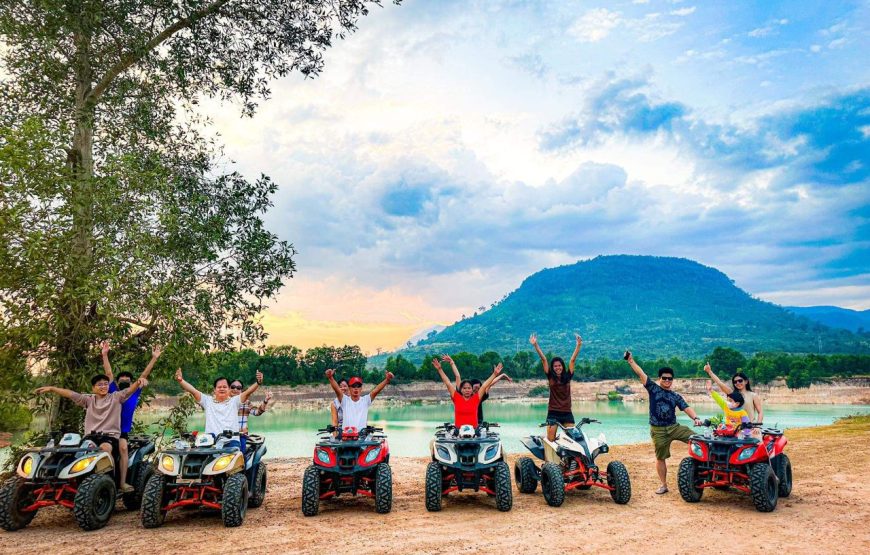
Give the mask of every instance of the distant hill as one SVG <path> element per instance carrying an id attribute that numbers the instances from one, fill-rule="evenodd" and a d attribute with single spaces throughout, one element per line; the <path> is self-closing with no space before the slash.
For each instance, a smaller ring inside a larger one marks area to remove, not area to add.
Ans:
<path id="1" fill-rule="evenodd" d="M 701 357 L 717 346 L 728 346 L 746 353 L 765 351 L 841 353 L 870 353 L 870 341 L 844 330 L 832 329 L 789 312 L 781 307 L 755 298 L 739 288 L 722 272 L 687 259 L 620 255 L 607 256 L 541 271 L 530 276 L 514 291 L 490 310 L 456 323 L 413 347 L 398 352 L 417 362 L 428 352 L 483 352 L 491 350 L 504 354 L 530 349 L 528 336 L 536 331 L 543 349 L 565 357 L 570 356 L 575 330 L 585 338 L 582 358 L 618 358 L 627 347 L 646 358 L 653 356 Z"/>
<path id="2" fill-rule="evenodd" d="M 870 332 L 870 310 L 859 311 L 833 306 L 813 306 L 809 307 L 785 307 L 786 310 L 832 328 L 845 329 L 856 333 L 860 330 L 866 332 Z"/>

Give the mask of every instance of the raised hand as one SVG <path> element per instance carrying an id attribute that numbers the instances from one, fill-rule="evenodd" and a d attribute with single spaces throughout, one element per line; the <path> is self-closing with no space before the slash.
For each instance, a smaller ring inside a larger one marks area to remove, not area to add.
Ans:
<path id="1" fill-rule="evenodd" d="M 582 337 L 577 333 L 575 333 L 575 336 L 576 344 L 578 347 L 582 346 L 582 341 L 583 343 Z"/>
<path id="2" fill-rule="evenodd" d="M 536 346 L 538 343 L 536 333 L 532 333 L 529 340 L 532 345 Z"/>
<path id="3" fill-rule="evenodd" d="M 53 388 L 51 387 L 53 386 L 44 386 L 36 389 L 35 392 L 37 394 L 42 394 L 51 393 Z"/>
<path id="4" fill-rule="evenodd" d="M 258 370 L 255 375 L 256 380 L 257 384 L 262 385 L 263 381 L 263 377 L 264 377 L 262 372 Z"/>
<path id="5" fill-rule="evenodd" d="M 271 400 L 273 398 L 273 394 L 272 391 L 267 391 L 265 395 L 265 400 L 264 402 L 268 404 Z"/>
<path id="6" fill-rule="evenodd" d="M 453 364 L 454 362 L 452 358 L 449 354 L 444 354 L 443 356 L 442 354 L 441 360 L 445 362 L 449 362 L 449 363 Z"/>
<path id="7" fill-rule="evenodd" d="M 394 378 L 394 374 L 391 372 L 387 371 L 386 374 L 386 379 L 388 383 Z"/>
<path id="8" fill-rule="evenodd" d="M 110 350 L 110 344 L 108 340 L 104 340 L 100 343 L 101 353 L 103 356 L 108 355 L 108 354 Z"/>
<path id="9" fill-rule="evenodd" d="M 153 349 L 152 350 L 152 357 L 156 359 L 160 357 L 163 351 L 163 349 L 161 345 L 154 345 Z"/>
<path id="10" fill-rule="evenodd" d="M 509 382 L 513 383 L 513 381 L 511 377 L 509 375 L 505 374 L 504 373 L 504 378 L 508 380 Z"/>
<path id="11" fill-rule="evenodd" d="M 183 377 L 182 370 L 179 366 L 176 371 L 175 376 L 175 380 L 179 383 L 183 381 Z"/>
<path id="12" fill-rule="evenodd" d="M 325 377 L 326 375 L 327 379 L 331 379 L 334 375 L 335 374 L 335 370 L 333 369 L 327 369 L 325 372 Z"/>
<path id="13" fill-rule="evenodd" d="M 631 352 L 630 351 L 626 351 L 624 355 L 624 359 L 628 362 L 630 363 L 634 362 L 633 356 Z"/>
<path id="14" fill-rule="evenodd" d="M 442 369 L 442 367 L 440 362 L 437 358 L 433 358 L 432 361 L 433 366 L 438 370 L 441 371 Z"/>
<path id="15" fill-rule="evenodd" d="M 503 369 L 503 365 L 502 363 L 498 363 L 494 368 L 493 370 L 493 374 L 497 376 L 497 375 L 501 373 Z"/>
<path id="16" fill-rule="evenodd" d="M 142 388 L 148 387 L 147 386 L 149 382 L 146 378 L 141 378 L 141 377 L 137 380 L 140 384 L 139 387 Z"/>
<path id="17" fill-rule="evenodd" d="M 704 371 L 709 374 L 713 373 L 710 365 L 707 361 L 704 367 Z"/>

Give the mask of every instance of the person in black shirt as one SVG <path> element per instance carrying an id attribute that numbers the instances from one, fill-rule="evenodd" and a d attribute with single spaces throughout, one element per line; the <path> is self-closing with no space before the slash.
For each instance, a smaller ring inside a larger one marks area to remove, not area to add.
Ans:
<path id="1" fill-rule="evenodd" d="M 665 367 L 658 370 L 659 380 L 658 384 L 649 379 L 643 370 L 634 360 L 631 353 L 627 351 L 624 357 L 649 393 L 649 413 L 650 433 L 655 449 L 657 472 L 662 486 L 655 493 L 663 494 L 668 492 L 666 459 L 670 457 L 670 445 L 672 441 L 677 440 L 687 443 L 690 436 L 694 434 L 691 428 L 676 423 L 676 408 L 680 409 L 693 419 L 696 426 L 700 425 L 701 421 L 695 412 L 682 397 L 671 389 L 673 384 L 674 372 L 671 368 Z"/>

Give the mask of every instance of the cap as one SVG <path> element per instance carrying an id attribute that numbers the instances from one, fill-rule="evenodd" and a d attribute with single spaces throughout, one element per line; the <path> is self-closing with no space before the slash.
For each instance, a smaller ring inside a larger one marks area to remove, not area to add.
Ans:
<path id="1" fill-rule="evenodd" d="M 348 383 L 348 385 L 352 387 L 356 385 L 358 385 L 362 386 L 363 382 L 361 378 L 357 376 L 353 376 L 355 377 L 351 377 Z"/>

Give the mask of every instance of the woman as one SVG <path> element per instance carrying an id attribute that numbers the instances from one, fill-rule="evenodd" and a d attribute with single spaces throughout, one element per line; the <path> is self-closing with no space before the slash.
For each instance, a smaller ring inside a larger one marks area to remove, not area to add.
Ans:
<path id="1" fill-rule="evenodd" d="M 732 388 L 718 378 L 718 377 L 712 370 L 708 361 L 703 368 L 710 378 L 717 384 L 721 391 L 727 395 L 736 390 L 743 395 L 744 401 L 743 407 L 749 415 L 751 422 L 758 423 L 763 422 L 763 412 L 762 401 L 759 395 L 752 391 L 750 381 L 744 372 L 738 372 L 731 378 Z M 752 434 L 759 436 L 760 430 L 755 429 Z"/>
<path id="2" fill-rule="evenodd" d="M 541 360 L 543 369 L 548 381 L 549 391 L 547 422 L 547 436 L 550 441 L 554 441 L 556 436 L 556 427 L 555 423 L 559 423 L 566 427 L 573 427 L 575 422 L 571 406 L 571 381 L 574 372 L 576 359 L 582 346 L 582 339 L 580 335 L 575 333 L 576 345 L 567 370 L 563 360 L 559 357 L 554 357 L 549 363 L 538 343 L 536 335 L 533 333 L 530 338 L 530 342 L 534 347 Z"/>
<path id="3" fill-rule="evenodd" d="M 447 353 L 441 356 L 441 361 L 450 363 L 455 377 L 455 385 L 456 389 L 461 390 L 461 377 L 458 368 L 453 360 Z M 482 405 L 489 397 L 489 393 L 480 394 L 480 402 L 478 406 L 478 422 L 484 422 Z M 482 385 L 481 381 L 477 379 L 470 380 L 473 393 L 477 393 Z M 512 383 L 513 381 L 506 373 L 502 373 L 496 377 L 491 384 L 492 387 L 500 380 L 505 378 Z"/>
<path id="4" fill-rule="evenodd" d="M 492 374 L 482 385 L 476 393 L 470 380 L 462 380 L 458 389 L 446 376 L 438 359 L 434 358 L 432 362 L 448 391 L 454 404 L 454 424 L 458 428 L 464 425 L 472 425 L 475 429 L 479 425 L 478 416 L 478 410 L 481 400 L 502 370 L 502 364 L 500 363 L 494 367 Z"/>
<path id="5" fill-rule="evenodd" d="M 342 430 L 343 418 L 343 413 L 341 405 L 337 398 L 333 398 L 330 408 L 331 412 L 331 420 L 332 426 Z M 342 378 L 339 382 L 339 388 L 344 396 L 349 394 L 348 383 L 347 378 Z"/>

